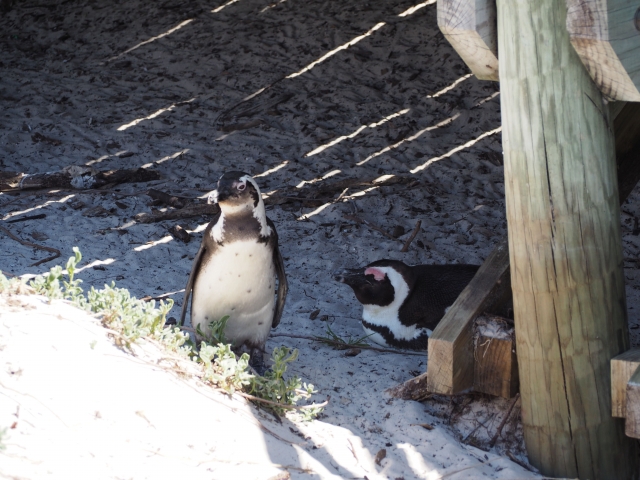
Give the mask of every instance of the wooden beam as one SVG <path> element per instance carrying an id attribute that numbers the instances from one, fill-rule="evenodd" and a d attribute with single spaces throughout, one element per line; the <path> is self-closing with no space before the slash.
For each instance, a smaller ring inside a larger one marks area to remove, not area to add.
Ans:
<path id="1" fill-rule="evenodd" d="M 612 406 L 612 417 L 626 418 L 626 390 L 628 381 L 640 365 L 640 349 L 636 348 L 619 355 L 611 360 L 611 384 Z"/>
<path id="2" fill-rule="evenodd" d="M 496 14 L 495 0 L 437 0 L 437 13 L 438 25 L 445 37 L 454 48 L 476 77 L 482 80 L 499 81 L 497 49 Z"/>
<path id="3" fill-rule="evenodd" d="M 475 378 L 474 363 L 461 347 L 473 334 L 470 329 L 472 324 L 464 310 L 458 310 L 444 317 L 440 324 L 440 328 L 433 332 L 429 342 L 429 364 L 432 372 L 440 372 L 440 379 L 446 371 L 446 377 L 459 380 L 437 381 L 433 381 L 430 388 L 440 388 L 439 393 L 458 393 L 469 388 L 468 382 L 460 379 Z M 640 103 L 621 103 L 612 108 L 612 114 L 616 136 L 616 157 L 618 180 L 620 187 L 620 205 L 624 202 L 640 179 Z M 389 390 L 391 394 L 399 398 L 417 400 L 425 398 L 428 391 L 427 372 Z M 489 270 L 504 271 L 508 277 L 508 257 L 498 254 L 495 250 L 484 263 L 495 262 L 495 265 L 487 266 Z M 507 242 L 506 238 L 499 242 L 496 249 L 500 249 Z M 486 294 L 491 294 L 494 289 L 484 288 Z M 504 293 L 509 298 L 511 292 L 507 289 Z M 441 388 L 442 385 L 451 385 L 451 388 Z M 503 297 L 502 303 L 508 303 L 508 299 Z M 477 302 L 483 302 L 482 297 L 477 297 Z M 460 352 L 461 357 L 456 357 L 454 352 Z"/>
<path id="4" fill-rule="evenodd" d="M 626 413 L 625 432 L 627 436 L 634 438 L 640 438 L 640 367 L 636 368 L 636 369 L 626 385 Z"/>
<path id="5" fill-rule="evenodd" d="M 570 36 L 570 41 L 592 78 L 607 99 L 637 102 L 640 101 L 640 6 L 636 1 L 622 0 L 566 0 L 568 12 L 566 25 Z"/>
<path id="6" fill-rule="evenodd" d="M 514 328 L 498 317 L 481 315 L 475 320 L 474 351 L 474 375 L 473 390 L 475 391 L 505 398 L 511 398 L 518 392 L 519 384 Z"/>
<path id="7" fill-rule="evenodd" d="M 426 377 L 427 388 L 430 392 L 450 395 L 473 389 L 473 362 L 472 321 L 481 313 L 503 303 L 510 295 L 510 285 L 507 240 L 503 239 L 481 266 L 476 275 L 459 296 L 432 333 L 428 343 L 428 361 Z"/>
<path id="8" fill-rule="evenodd" d="M 638 477 L 637 444 L 624 435 L 623 421 L 611 417 L 611 394 L 610 359 L 629 348 L 627 328 L 619 205 L 613 133 L 602 96 L 571 46 L 565 25 L 566 9 L 565 0 L 498 0 L 498 21 L 506 204 L 524 436 L 530 462 L 544 475 L 614 480 Z"/>

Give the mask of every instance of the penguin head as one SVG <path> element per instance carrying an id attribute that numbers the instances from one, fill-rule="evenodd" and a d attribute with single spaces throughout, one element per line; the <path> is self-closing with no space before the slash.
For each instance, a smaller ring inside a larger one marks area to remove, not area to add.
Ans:
<path id="1" fill-rule="evenodd" d="M 239 171 L 225 172 L 220 178 L 218 182 L 217 189 L 209 197 L 209 203 L 218 203 L 222 211 L 228 214 L 238 213 L 242 211 L 252 211 L 256 209 L 261 202 L 261 196 L 259 188 L 256 182 L 249 174 Z"/>
<path id="2" fill-rule="evenodd" d="M 349 285 L 353 290 L 359 302 L 365 305 L 387 306 L 393 303 L 398 293 L 406 298 L 409 288 L 409 283 L 404 275 L 410 275 L 410 267 L 401 262 L 392 260 L 380 260 L 370 264 L 365 267 L 356 269 L 347 269 L 334 273 L 334 280 Z"/>

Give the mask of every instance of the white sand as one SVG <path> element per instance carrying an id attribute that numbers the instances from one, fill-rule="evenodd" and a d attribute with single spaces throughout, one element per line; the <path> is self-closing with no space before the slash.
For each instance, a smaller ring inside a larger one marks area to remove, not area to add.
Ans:
<path id="1" fill-rule="evenodd" d="M 150 211 L 149 187 L 186 197 L 205 196 L 225 170 L 240 169 L 254 174 L 264 193 L 296 197 L 345 179 L 394 175 L 410 182 L 370 189 L 350 188 L 336 204 L 342 188 L 320 193 L 318 204 L 285 203 L 266 207 L 277 227 L 291 287 L 282 323 L 274 333 L 323 335 L 328 325 L 341 336 L 361 337 L 360 308 L 348 287 L 332 282 L 331 271 L 390 257 L 410 263 L 481 263 L 506 231 L 498 85 L 476 80 L 437 30 L 434 3 L 400 16 L 416 4 L 408 0 L 339 2 L 240 0 L 229 2 L 50 2 L 49 6 L 25 0 L 0 17 L 0 104 L 0 170 L 34 173 L 87 164 L 99 169 L 153 166 L 163 177 L 159 182 L 117 185 L 106 192 L 42 191 L 0 196 L 0 213 L 4 221 L 44 212 L 47 218 L 4 225 L 20 238 L 62 250 L 63 258 L 38 267 L 28 267 L 49 253 L 21 245 L 1 233 L 0 269 L 16 275 L 41 273 L 70 256 L 72 246 L 79 246 L 84 256 L 82 278 L 86 287 L 114 281 L 138 297 L 171 293 L 176 302 L 172 315 L 178 317 L 187 276 L 207 220 L 200 218 L 146 225 L 134 223 L 134 214 Z M 268 478 L 290 464 L 324 478 L 534 478 L 533 474 L 503 457 L 507 450 L 524 460 L 518 406 L 494 449 L 487 453 L 465 444 L 474 441 L 486 446 L 511 402 L 482 396 L 436 397 L 421 403 L 390 400 L 383 390 L 426 370 L 426 357 L 364 351 L 355 358 L 304 339 L 273 337 L 266 346 L 287 345 L 301 350 L 291 372 L 318 386 L 318 402 L 332 396 L 323 418 L 310 424 L 281 426 L 243 403 L 186 383 L 151 363 L 159 354 L 150 347 L 136 358 L 118 352 L 98 326 L 66 307 L 37 306 L 36 310 L 2 311 L 1 427 L 11 427 L 0 474 L 29 478 L 68 478 L 84 467 L 106 478 L 159 478 L 173 469 L 198 478 Z M 640 302 L 638 259 L 640 236 L 633 234 L 640 196 L 637 188 L 623 207 L 622 224 L 632 341 L 638 345 Z M 398 225 L 407 231 L 395 241 L 343 217 L 353 214 L 390 232 Z M 167 230 L 177 223 L 187 226 L 194 238 L 188 245 L 173 239 Z M 419 218 L 423 227 L 406 254 L 399 250 Z M 301 444 L 295 447 L 260 430 L 257 421 L 284 438 Z M 96 205 L 106 209 L 105 216 L 89 217 L 82 214 Z M 372 460 L 383 447 L 388 454 L 378 467 Z M 308 475 L 288 467 L 293 478 Z M 321 315 L 310 321 L 309 314 L 318 308 Z M 307 440 L 289 431 L 289 426 L 303 433 Z M 414 424 L 434 424 L 430 431 Z"/>

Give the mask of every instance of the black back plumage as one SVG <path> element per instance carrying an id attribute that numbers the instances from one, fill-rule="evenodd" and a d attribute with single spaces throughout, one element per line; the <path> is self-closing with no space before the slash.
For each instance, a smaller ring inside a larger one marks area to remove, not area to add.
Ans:
<path id="1" fill-rule="evenodd" d="M 401 275 L 409 288 L 409 294 L 400 307 L 398 316 L 401 323 L 408 326 L 413 325 L 422 328 L 434 329 L 445 314 L 445 310 L 453 304 L 458 296 L 475 275 L 479 267 L 475 265 L 456 264 L 438 265 L 423 265 L 409 266 L 400 261 L 384 259 L 374 262 L 363 268 L 358 269 L 346 270 L 335 277 L 338 281 L 348 284 L 353 290 L 360 303 L 384 306 L 388 305 L 393 301 L 395 293 L 393 286 L 387 277 L 377 281 L 372 274 L 366 275 L 366 269 L 380 267 L 391 267 Z"/>

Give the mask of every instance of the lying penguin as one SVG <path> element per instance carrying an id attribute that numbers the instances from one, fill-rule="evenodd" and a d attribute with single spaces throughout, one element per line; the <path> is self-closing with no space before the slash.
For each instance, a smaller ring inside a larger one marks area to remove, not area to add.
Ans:
<path id="1" fill-rule="evenodd" d="M 381 345 L 399 348 L 422 350 L 426 349 L 428 338 L 447 310 L 474 276 L 480 266 L 451 264 L 445 265 L 425 265 L 409 266 L 400 261 L 392 260 L 380 260 L 358 269 L 350 269 L 335 273 L 335 280 L 349 285 L 353 290 L 359 302 L 363 304 L 362 325 L 371 340 Z"/>
<path id="2" fill-rule="evenodd" d="M 274 224 L 267 218 L 264 205 L 258 185 L 251 176 L 242 172 L 235 171 L 226 173 L 219 178 L 217 189 L 210 197 L 208 201 L 220 204 L 220 211 L 209 224 L 205 230 L 202 242 L 194 261 L 186 288 L 179 325 L 183 324 L 191 294 L 191 324 L 194 329 L 200 328 L 204 335 L 210 334 L 209 324 L 229 315 L 224 334 L 235 350 L 245 346 L 251 349 L 252 366 L 262 366 L 262 353 L 271 328 L 277 327 L 282 315 L 288 288 L 283 261 L 278 245 L 278 238 Z M 276 276 L 278 281 L 276 294 Z"/>

